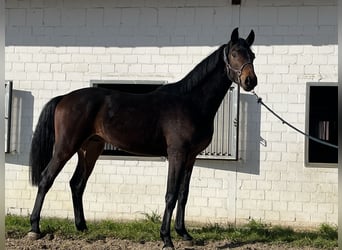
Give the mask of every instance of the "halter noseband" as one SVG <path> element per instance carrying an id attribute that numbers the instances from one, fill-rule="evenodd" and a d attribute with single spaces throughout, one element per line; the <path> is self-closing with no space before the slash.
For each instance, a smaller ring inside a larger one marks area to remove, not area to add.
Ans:
<path id="1" fill-rule="evenodd" d="M 240 78 L 243 70 L 245 66 L 249 65 L 249 64 L 253 66 L 253 63 L 251 62 L 250 61 L 245 63 L 238 69 L 233 68 L 230 64 L 228 60 L 228 57 L 226 53 L 226 48 L 224 48 L 224 61 L 226 65 L 227 71 L 227 75 L 230 79 L 230 71 L 233 71 L 236 75 L 237 73 L 239 84 L 241 81 L 241 79 Z"/>

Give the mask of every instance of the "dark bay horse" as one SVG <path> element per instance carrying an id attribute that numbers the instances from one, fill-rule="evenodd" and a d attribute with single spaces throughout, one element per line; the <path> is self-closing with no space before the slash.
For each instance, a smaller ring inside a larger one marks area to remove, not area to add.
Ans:
<path id="1" fill-rule="evenodd" d="M 193 240 L 185 228 L 184 218 L 189 189 L 189 183 L 196 156 L 208 146 L 211 140 L 213 132 L 213 121 L 220 104 L 233 81 L 238 83 L 244 90 L 251 91 L 257 84 L 257 78 L 254 71 L 253 62 L 255 56 L 250 47 L 254 41 L 254 34 L 252 30 L 246 39 L 239 38 L 237 27 L 232 33 L 230 41 L 220 47 L 200 63 L 186 76 L 178 82 L 162 86 L 152 92 L 145 94 L 133 94 L 98 88 L 86 88 L 74 91 L 65 95 L 56 97 L 49 101 L 41 112 L 37 126 L 33 136 L 30 157 L 30 175 L 32 184 L 39 186 L 33 210 L 30 219 L 31 225 L 30 238 L 40 238 L 39 220 L 44 198 L 59 173 L 68 160 L 77 152 L 78 160 L 76 169 L 70 181 L 76 228 L 80 230 L 87 230 L 83 209 L 82 197 L 88 179 L 98 158 L 107 142 L 125 151 L 139 154 L 161 156 L 167 157 L 169 163 L 166 195 L 165 200 L 166 205 L 160 232 L 165 248 L 174 249 L 170 234 L 170 224 L 172 214 L 177 202 L 177 209 L 175 221 L 175 231 L 185 240 Z"/>

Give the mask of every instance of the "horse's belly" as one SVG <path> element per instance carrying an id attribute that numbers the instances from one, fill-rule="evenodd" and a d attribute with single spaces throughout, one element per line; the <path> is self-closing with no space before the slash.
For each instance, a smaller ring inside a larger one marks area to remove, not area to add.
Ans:
<path id="1" fill-rule="evenodd" d="M 146 131 L 133 131 L 135 130 L 127 131 L 121 131 L 116 130 L 116 131 L 112 130 L 111 133 L 107 133 L 105 136 L 105 140 L 114 146 L 124 151 L 140 155 L 166 156 L 166 148 L 164 140 L 160 136 L 150 133 Z"/>

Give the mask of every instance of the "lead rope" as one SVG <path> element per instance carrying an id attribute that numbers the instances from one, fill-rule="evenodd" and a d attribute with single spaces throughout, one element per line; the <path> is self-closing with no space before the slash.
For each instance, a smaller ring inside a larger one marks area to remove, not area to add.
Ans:
<path id="1" fill-rule="evenodd" d="M 259 103 L 262 105 L 276 117 L 284 124 L 285 124 L 299 133 L 305 136 L 314 141 L 319 143 L 333 148 L 338 149 L 338 146 L 327 142 L 325 141 L 312 136 L 300 130 L 292 125 L 281 117 L 265 104 L 259 96 L 253 91 L 251 92 L 256 96 L 257 100 L 257 103 Z"/>

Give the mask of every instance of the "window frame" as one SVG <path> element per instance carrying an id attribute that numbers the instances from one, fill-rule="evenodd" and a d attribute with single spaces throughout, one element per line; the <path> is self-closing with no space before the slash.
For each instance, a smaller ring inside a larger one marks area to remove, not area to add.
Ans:
<path id="1" fill-rule="evenodd" d="M 11 136 L 12 116 L 12 107 L 13 87 L 13 81 L 9 80 L 6 80 L 5 83 L 5 109 L 4 117 L 5 121 L 5 153 L 10 153 L 11 151 Z"/>
<path id="2" fill-rule="evenodd" d="M 338 90 L 338 83 L 336 82 L 307 82 L 306 87 L 306 97 L 305 118 L 305 131 L 308 135 L 309 134 L 310 124 L 310 103 L 311 91 L 311 87 L 337 87 L 337 92 Z M 336 168 L 338 164 L 339 163 L 334 163 L 314 162 L 310 162 L 309 159 L 309 142 L 310 140 L 306 135 L 305 140 L 304 154 L 305 158 L 305 165 L 306 167 L 325 168 Z"/>
<path id="3" fill-rule="evenodd" d="M 217 144 L 222 144 L 221 147 L 224 147 L 223 144 L 227 145 L 227 150 L 231 153 L 230 155 L 217 155 L 205 153 L 206 150 L 211 147 L 215 137 L 219 138 L 218 132 L 215 126 L 214 129 L 213 140 L 205 150 L 197 156 L 197 160 L 219 160 L 238 161 L 239 157 L 238 151 L 239 145 L 238 146 L 239 138 L 239 115 L 240 89 L 237 84 L 233 83 L 220 106 L 218 113 L 224 113 L 227 106 L 230 111 L 226 118 L 223 114 L 224 119 L 229 119 L 229 124 L 225 126 L 221 126 L 221 133 L 224 128 L 228 128 L 227 136 L 227 142 L 225 144 L 222 139 L 221 138 Z M 132 85 L 136 84 L 151 85 L 163 85 L 167 83 L 166 81 L 146 80 L 90 80 L 90 87 L 96 87 L 108 85 L 112 85 L 127 84 Z M 127 155 L 119 155 L 101 154 L 99 159 L 120 160 L 158 161 L 158 160 L 163 161 L 167 158 L 158 156 L 151 156 Z M 215 122 L 214 126 L 217 125 L 218 118 L 215 115 Z M 225 108 L 221 105 L 225 104 Z M 227 103 L 226 98 L 229 98 Z M 220 148 L 217 145 L 216 148 Z M 228 150 L 231 148 L 231 151 Z"/>

